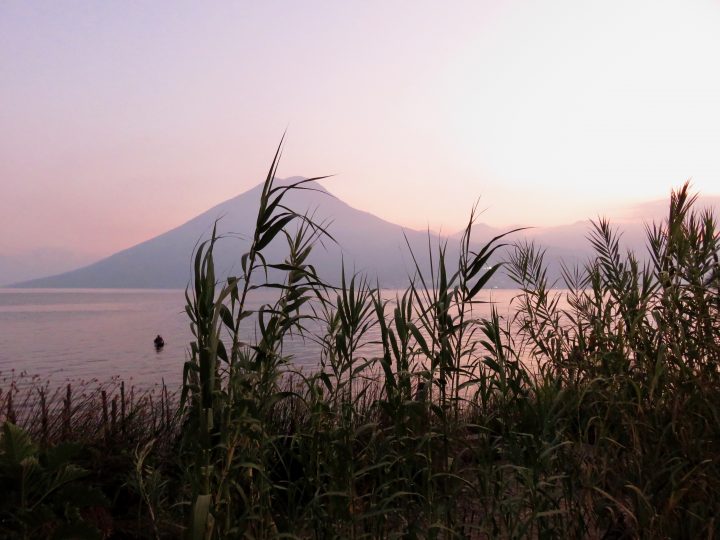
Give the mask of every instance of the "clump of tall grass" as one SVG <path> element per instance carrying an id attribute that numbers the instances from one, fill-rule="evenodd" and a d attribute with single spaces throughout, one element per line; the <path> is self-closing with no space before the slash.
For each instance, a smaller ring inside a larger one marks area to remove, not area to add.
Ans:
<path id="1" fill-rule="evenodd" d="M 396 538 L 712 537 L 718 531 L 716 493 L 720 487 L 720 288 L 719 239 L 714 215 L 696 211 L 687 185 L 672 194 L 667 220 L 648 227 L 648 255 L 621 252 L 618 233 L 604 220 L 597 221 L 589 239 L 597 253 L 584 267 L 564 269 L 563 291 L 547 280 L 542 251 L 530 244 L 513 245 L 504 264 L 505 234 L 477 247 L 472 238 L 474 211 L 462 236 L 458 259 L 450 260 L 446 243 L 429 241 L 430 271 L 416 263 L 408 288 L 390 299 L 378 284 L 343 270 L 335 285 L 323 281 L 310 262 L 312 251 L 323 240 L 333 241 L 326 226 L 285 206 L 285 196 L 294 189 L 313 189 L 309 179 L 285 186 L 274 183 L 279 148 L 264 184 L 249 250 L 240 256 L 240 275 L 218 279 L 214 263 L 216 232 L 194 252 L 194 280 L 186 292 L 187 310 L 194 338 L 186 361 L 178 412 L 168 420 L 166 395 L 160 412 L 170 425 L 181 426 L 172 453 L 159 451 L 152 436 L 134 448 L 134 467 L 126 482 L 136 493 L 138 516 L 147 537 L 177 536 L 173 523 L 182 523 L 186 538 Z M 503 318 L 496 309 L 481 317 L 484 286 L 504 265 L 519 287 L 511 317 Z M 292 337 L 315 341 L 322 347 L 316 372 L 297 371 L 282 344 Z M 252 312 L 246 298 L 259 288 L 277 291 L 276 300 Z M 288 245 L 284 261 L 266 261 L 265 247 L 281 240 Z M 251 319 L 257 325 L 256 339 L 243 341 L 240 327 Z"/>
<path id="2" fill-rule="evenodd" d="M 42 379 L 13 371 L 1 376 L 0 407 L 0 483 L 3 487 L 0 497 L 0 538 L 81 538 L 142 537 L 147 525 L 146 509 L 151 495 L 155 500 L 166 488 L 167 480 L 147 488 L 157 476 L 148 473 L 161 471 L 167 477 L 175 466 L 171 457 L 179 432 L 176 395 L 164 385 L 138 392 L 117 377 L 107 381 L 90 380 L 72 381 L 56 388 Z M 155 467 L 138 459 L 147 448 L 153 448 Z M 166 522 L 165 529 L 175 532 L 170 522 Z M 162 518 L 169 513 L 165 507 Z"/>
<path id="3" fill-rule="evenodd" d="M 198 247 L 195 258 L 193 289 L 187 292 L 187 310 L 196 340 L 191 344 L 191 357 L 185 364 L 182 403 L 189 418 L 183 447 L 188 456 L 188 478 L 191 488 L 191 512 L 189 518 L 189 530 L 194 538 L 222 537 L 229 534 L 272 535 L 278 531 L 271 503 L 273 488 L 265 473 L 268 459 L 273 452 L 276 434 L 267 432 L 274 406 L 284 395 L 279 388 L 281 369 L 287 360 L 282 354 L 282 343 L 285 336 L 294 331 L 303 332 L 301 307 L 313 297 L 320 297 L 324 286 L 306 260 L 316 239 L 327 233 L 322 226 L 286 207 L 282 200 L 292 189 L 313 189 L 304 186 L 315 179 L 302 180 L 287 186 L 275 186 L 274 180 L 280 149 L 279 147 L 262 191 L 255 229 L 248 252 L 241 257 L 242 274 L 216 283 L 213 252 L 217 239 L 214 231 L 211 239 Z M 243 343 L 240 336 L 240 324 L 253 314 L 245 306 L 248 293 L 260 287 L 279 289 L 281 293 L 276 304 L 263 306 L 256 315 L 261 338 L 254 344 Z M 277 237 L 287 240 L 289 254 L 285 261 L 267 262 L 262 251 Z M 269 268 L 285 273 L 285 282 L 263 282 Z M 287 231 L 292 223 L 299 224 L 294 235 Z M 260 282 L 254 281 L 260 273 Z"/>
<path id="4" fill-rule="evenodd" d="M 85 444 L 113 444 L 120 440 L 126 445 L 143 443 L 164 433 L 172 435 L 177 432 L 177 391 L 169 391 L 165 383 L 140 391 L 117 376 L 103 382 L 97 379 L 68 381 L 59 387 L 36 376 L 14 371 L 0 375 L 0 423 L 7 421 L 17 425 L 23 429 L 35 440 L 48 447 L 63 442 L 81 442 Z"/>
<path id="5" fill-rule="evenodd" d="M 473 217 L 462 238 L 459 260 L 448 262 L 445 243 L 431 249 L 432 270 L 425 276 L 418 265 L 409 287 L 390 302 L 362 276 L 342 274 L 337 287 L 322 282 L 307 261 L 314 243 L 326 230 L 281 205 L 282 195 L 298 186 L 274 187 L 274 163 L 263 191 L 253 244 L 242 260 L 243 275 L 216 284 L 212 254 L 216 236 L 198 250 L 194 295 L 187 298 L 196 338 L 186 370 L 185 395 L 190 419 L 184 447 L 192 457 L 193 510 L 188 517 L 190 537 L 211 538 L 237 534 L 256 536 L 375 537 L 395 536 L 440 537 L 481 535 L 509 537 L 681 535 L 712 534 L 716 527 L 711 491 L 719 486 L 718 449 L 718 239 L 712 214 L 694 214 L 687 186 L 673 194 L 668 221 L 648 229 L 650 256 L 643 264 L 634 254 L 621 254 L 617 237 L 607 222 L 598 222 L 590 239 L 598 254 L 585 268 L 565 271 L 567 292 L 555 292 L 547 281 L 541 253 L 531 245 L 514 246 L 508 271 L 521 287 L 514 317 L 505 321 L 494 309 L 488 319 L 477 315 L 481 290 L 499 267 L 500 236 L 474 252 L 471 240 Z M 293 332 L 322 345 L 318 372 L 293 374 L 291 359 L 283 354 L 282 341 Z M 253 313 L 244 310 L 245 294 L 258 286 L 279 290 L 278 301 Z M 288 258 L 281 262 L 265 262 L 261 249 L 280 234 L 288 243 Z M 238 336 L 239 321 L 256 316 L 259 333 L 256 343 L 242 343 Z M 284 282 L 253 282 L 254 272 L 271 268 L 285 272 Z M 317 320 L 324 331 L 311 336 L 303 322 Z M 380 343 L 369 341 L 374 329 L 379 329 Z M 292 222 L 299 223 L 294 234 L 284 229 Z"/>
<path id="6" fill-rule="evenodd" d="M 715 494 L 720 484 L 720 407 L 720 267 L 718 260 L 720 244 L 716 220 L 710 211 L 697 212 L 687 184 L 672 194 L 668 216 L 663 223 L 647 226 L 648 256 L 621 252 L 619 234 L 603 219 L 594 224 L 590 239 L 597 256 L 581 269 L 564 269 L 564 283 L 568 292 L 552 292 L 543 271 L 542 253 L 530 245 L 518 246 L 510 263 L 511 274 L 522 288 L 516 318 L 515 344 L 539 363 L 539 374 L 533 385 L 536 399 L 562 395 L 563 441 L 573 454 L 566 473 L 587 502 L 580 509 L 589 529 L 623 536 L 711 537 L 717 529 L 716 512 L 720 507 Z M 561 308 L 561 295 L 569 307 Z"/>
<path id="7" fill-rule="evenodd" d="M 482 393 L 486 410 L 495 406 L 493 374 L 502 372 L 502 390 L 527 391 L 507 381 L 508 372 L 518 379 L 517 361 L 513 370 L 501 347 L 493 349 L 495 360 L 482 357 L 481 335 L 497 343 L 499 337 L 492 325 L 478 320 L 475 310 L 479 292 L 501 265 L 489 263 L 501 245 L 499 236 L 475 253 L 470 248 L 473 216 L 463 236 L 459 261 L 448 262 L 444 243 L 433 250 L 434 265 L 430 275 L 423 275 L 418 264 L 412 284 L 393 309 L 363 277 L 342 274 L 337 288 L 322 282 L 307 260 L 316 241 L 329 233 L 323 227 L 283 206 L 282 198 L 291 189 L 304 189 L 305 180 L 289 186 L 274 186 L 275 159 L 263 188 L 254 236 L 249 251 L 241 257 L 242 275 L 217 282 L 213 256 L 216 234 L 196 251 L 194 288 L 187 294 L 189 313 L 195 339 L 185 369 L 183 400 L 189 418 L 184 442 L 193 501 L 187 527 L 193 538 L 222 537 L 229 534 L 268 536 L 293 533 L 356 537 L 425 530 L 435 536 L 468 526 L 455 504 L 459 497 L 469 501 L 475 496 L 463 466 L 473 456 L 457 457 L 467 450 L 467 434 L 478 435 L 482 428 L 465 423 L 475 395 Z M 323 346 L 319 371 L 310 375 L 296 374 L 297 385 L 289 389 L 280 384 L 293 369 L 282 349 L 283 339 L 293 333 L 306 335 L 305 319 L 319 320 L 326 332 L 312 337 Z M 278 301 L 252 314 L 244 308 L 247 293 L 260 286 L 279 290 Z M 285 261 L 265 261 L 262 250 L 277 236 L 286 238 L 289 253 Z M 255 315 L 260 335 L 255 343 L 243 343 L 239 337 L 240 322 Z M 379 325 L 383 356 L 367 354 L 369 329 Z M 284 282 L 253 282 L 258 272 L 265 277 L 269 268 L 286 273 Z M 294 234 L 287 226 L 297 222 Z"/>

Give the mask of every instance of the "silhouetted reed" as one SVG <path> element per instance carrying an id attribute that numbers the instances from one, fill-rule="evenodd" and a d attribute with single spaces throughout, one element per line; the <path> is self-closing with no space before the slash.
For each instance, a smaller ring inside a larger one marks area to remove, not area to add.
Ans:
<path id="1" fill-rule="evenodd" d="M 177 433 L 177 396 L 175 392 L 170 393 L 164 383 L 138 393 L 133 385 L 127 390 L 125 382 L 116 377 L 104 382 L 97 379 L 69 381 L 59 386 L 22 372 L 0 373 L 0 422 L 9 421 L 23 428 L 36 440 L 45 445 L 53 445 L 63 442 L 80 442 L 84 444 L 107 444 L 119 442 L 127 446 L 144 442 L 166 432 L 172 438 Z"/>
<path id="2" fill-rule="evenodd" d="M 178 400 L 164 387 L 137 396 L 120 381 L 78 383 L 50 391 L 49 386 L 11 375 L 0 398 L 4 418 L 23 427 L 45 447 L 68 440 L 132 448 L 134 468 L 125 472 L 138 522 L 131 535 L 154 538 L 179 536 L 196 539 L 241 537 L 358 538 L 712 538 L 718 531 L 720 470 L 720 242 L 713 214 L 696 212 L 687 185 L 672 194 L 667 220 L 648 227 L 648 256 L 621 252 L 618 235 L 606 221 L 596 223 L 589 239 L 597 254 L 582 268 L 564 268 L 563 291 L 547 280 L 542 251 L 530 244 L 514 244 L 502 264 L 504 234 L 477 248 L 471 240 L 474 211 L 462 236 L 457 260 L 448 260 L 446 242 L 429 243 L 431 270 L 425 273 L 417 263 L 408 288 L 390 301 L 364 277 L 342 271 L 335 286 L 323 281 L 309 262 L 312 249 L 321 239 L 332 241 L 325 226 L 284 206 L 284 196 L 293 189 L 309 189 L 305 180 L 285 187 L 273 183 L 279 149 L 265 182 L 249 251 L 240 257 L 241 274 L 218 280 L 214 265 L 215 233 L 196 249 L 186 308 L 194 336 L 184 368 L 183 387 Z M 485 318 L 477 313 L 485 285 L 504 266 L 519 288 L 510 319 L 493 310 Z M 296 370 L 282 343 L 294 335 L 322 345 L 317 369 L 311 372 Z M 277 299 L 253 312 L 246 307 L 247 294 L 260 288 L 277 291 Z M 266 261 L 264 250 L 272 241 L 286 241 L 288 254 L 283 261 Z M 257 340 L 243 341 L 239 328 L 249 320 L 256 322 Z"/>

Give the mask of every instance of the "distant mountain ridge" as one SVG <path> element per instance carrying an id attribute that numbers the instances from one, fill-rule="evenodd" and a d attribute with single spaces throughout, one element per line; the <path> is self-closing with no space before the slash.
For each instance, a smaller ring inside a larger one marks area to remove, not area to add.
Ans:
<path id="1" fill-rule="evenodd" d="M 200 241 L 208 239 L 216 221 L 219 234 L 226 236 L 216 247 L 216 265 L 219 276 L 240 274 L 240 257 L 247 249 L 249 236 L 254 229 L 262 186 L 258 186 L 217 205 L 177 227 L 155 237 L 76 270 L 14 284 L 13 287 L 46 288 L 183 288 L 190 282 L 193 250 Z M 343 261 L 348 273 L 360 272 L 387 289 L 404 286 L 415 270 L 408 248 L 409 243 L 423 272 L 429 273 L 428 233 L 401 227 L 367 212 L 352 207 L 331 194 L 316 181 L 304 185 L 310 189 L 290 191 L 286 197 L 286 204 L 297 212 L 310 214 L 317 222 L 329 222 L 328 230 L 338 243 L 326 241 L 314 249 L 311 260 L 323 278 L 332 283 L 338 283 Z M 545 250 L 549 278 L 558 279 L 562 260 L 568 265 L 582 264 L 593 255 L 587 237 L 591 230 L 590 220 L 557 227 L 530 229 L 506 237 L 507 241 L 532 241 Z M 637 221 L 620 225 L 623 246 L 642 255 L 645 251 L 645 231 L 643 222 Z M 506 231 L 480 223 L 473 227 L 473 246 L 483 243 Z M 283 238 L 279 236 L 265 250 L 268 262 L 281 262 L 288 253 Z M 447 261 L 456 261 L 460 232 L 445 239 L 430 234 L 430 244 L 448 241 Z M 499 272 L 488 285 L 496 287 L 513 287 L 511 280 Z M 709 197 L 702 206 L 718 207 L 719 198 Z M 301 177 L 275 180 L 277 184 L 298 181 Z"/>
<path id="2" fill-rule="evenodd" d="M 232 275 L 240 273 L 239 265 L 241 256 L 249 245 L 246 239 L 254 230 L 262 184 L 217 205 L 176 228 L 82 268 L 60 274 L 18 283 L 15 287 L 94 288 L 183 288 L 190 282 L 193 250 L 199 241 L 209 238 L 213 225 L 218 222 L 218 233 L 227 237 L 219 242 L 216 252 L 218 275 Z M 376 279 L 385 287 L 396 287 L 406 283 L 408 274 L 413 273 L 413 263 L 407 252 L 405 237 L 417 252 L 418 260 L 426 262 L 427 233 L 403 228 L 364 211 L 353 208 L 331 194 L 316 181 L 303 185 L 309 189 L 290 191 L 285 199 L 287 206 L 300 213 L 308 213 L 317 222 L 331 222 L 328 230 L 338 243 L 325 241 L 314 249 L 311 260 L 323 277 L 335 282 L 340 274 L 343 260 L 347 271 L 365 273 L 374 283 Z M 283 261 L 287 247 L 280 235 L 265 250 L 268 261 Z M 283 183 L 301 180 L 299 176 L 275 182 Z"/>

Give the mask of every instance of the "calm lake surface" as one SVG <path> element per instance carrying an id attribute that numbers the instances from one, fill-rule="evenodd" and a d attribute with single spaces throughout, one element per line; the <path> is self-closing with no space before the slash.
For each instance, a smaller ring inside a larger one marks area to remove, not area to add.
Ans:
<path id="1" fill-rule="evenodd" d="M 14 369 L 16 374 L 23 372 L 47 380 L 53 385 L 68 381 L 96 379 L 103 381 L 117 376 L 138 387 L 150 387 L 164 380 L 170 386 L 179 386 L 192 337 L 188 318 L 184 310 L 185 300 L 183 290 L 0 289 L 0 380 L 9 376 Z M 286 347 L 285 352 L 292 355 L 297 366 L 310 370 L 317 365 L 320 347 L 310 340 L 295 340 Z M 493 301 L 502 315 L 507 315 L 511 298 L 517 294 L 517 290 L 488 290 L 481 299 Z M 275 300 L 273 295 L 263 293 L 251 299 L 250 310 Z M 163 335 L 166 345 L 160 352 L 155 350 L 153 340 L 157 334 Z M 370 344 L 364 351 L 370 357 L 380 351 L 378 347 Z M 246 338 L 251 339 L 254 333 L 252 327 L 247 327 Z M 395 299 L 395 291 L 384 291 L 388 299 Z M 368 342 L 379 338 L 376 332 L 368 334 Z M 489 304 L 480 307 L 479 313 L 489 312 Z"/>

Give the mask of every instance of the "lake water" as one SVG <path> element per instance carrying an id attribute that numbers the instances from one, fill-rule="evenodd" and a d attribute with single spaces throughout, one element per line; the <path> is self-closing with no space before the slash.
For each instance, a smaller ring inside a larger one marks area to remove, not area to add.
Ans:
<path id="1" fill-rule="evenodd" d="M 68 380 L 108 379 L 117 376 L 139 387 L 150 387 L 164 380 L 170 387 L 179 385 L 192 336 L 188 318 L 184 310 L 185 300 L 183 290 L 13 289 L 0 289 L 0 381 L 14 370 L 58 384 Z M 292 355 L 296 365 L 308 369 L 314 368 L 318 362 L 320 347 L 310 340 L 296 341 L 288 345 L 284 352 Z M 491 290 L 482 299 L 494 301 L 501 314 L 507 313 L 510 299 L 518 293 L 514 290 Z M 272 301 L 274 297 L 255 295 L 249 309 L 257 309 L 261 304 Z M 165 339 L 165 347 L 157 352 L 152 341 L 158 333 Z M 378 354 L 379 347 L 371 345 L 363 351 L 367 355 Z M 366 338 L 371 342 L 379 337 L 376 330 Z M 386 291 L 387 298 L 395 298 L 395 291 Z M 246 337 L 251 339 L 253 331 L 248 327 Z"/>

